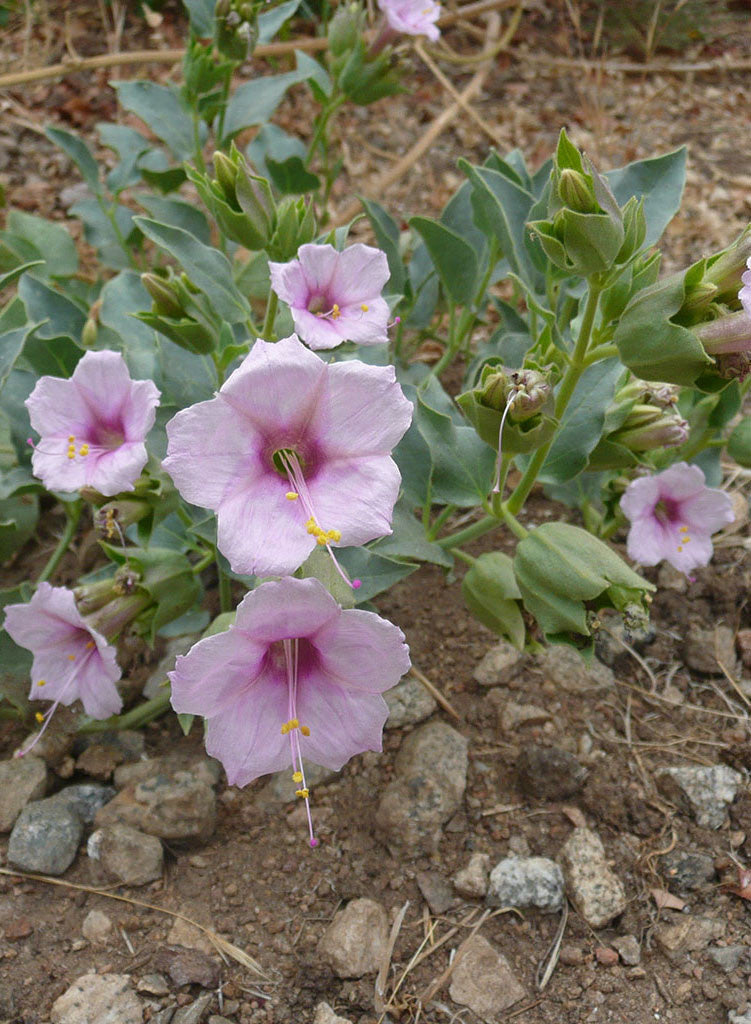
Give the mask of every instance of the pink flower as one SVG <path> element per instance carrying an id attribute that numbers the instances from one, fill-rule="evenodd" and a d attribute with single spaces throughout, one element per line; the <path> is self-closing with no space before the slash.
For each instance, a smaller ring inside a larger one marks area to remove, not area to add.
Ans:
<path id="1" fill-rule="evenodd" d="M 359 243 L 339 252 L 330 245 L 305 244 L 298 249 L 298 258 L 286 263 L 269 263 L 272 288 L 290 307 L 296 331 L 312 349 L 331 349 L 348 340 L 360 344 L 386 343 L 389 306 L 380 294 L 390 275 L 386 255 L 378 249 Z"/>
<path id="2" fill-rule="evenodd" d="M 147 460 L 145 437 L 153 425 L 160 392 L 151 381 L 132 381 L 121 354 L 110 351 L 89 351 L 84 354 L 70 379 L 42 376 L 26 402 L 32 426 L 41 436 L 32 456 L 33 471 L 49 490 L 69 491 L 90 487 L 107 496 L 132 489 Z"/>
<path id="3" fill-rule="evenodd" d="M 747 314 L 751 317 L 751 256 L 747 261 L 747 270 L 741 275 L 742 287 L 737 295 Z"/>
<path id="4" fill-rule="evenodd" d="M 375 367 L 351 360 L 330 365 L 304 347 L 294 334 L 274 344 L 259 340 L 214 398 L 179 412 L 168 424 L 168 458 L 162 463 L 187 501 L 215 510 L 218 518 L 218 545 L 236 572 L 263 576 L 292 574 L 317 546 L 358 545 L 391 532 L 391 517 L 402 477 L 389 454 L 409 426 L 413 409 L 395 379 L 394 367 Z"/>
<path id="5" fill-rule="evenodd" d="M 378 0 L 378 4 L 385 16 L 390 27 L 396 31 L 411 35 L 424 35 L 434 41 L 440 37 L 440 31 L 436 23 L 442 12 L 441 6 L 433 0 Z"/>
<path id="6" fill-rule="evenodd" d="M 30 650 L 33 654 L 32 683 L 29 697 L 33 700 L 52 700 L 53 704 L 45 715 L 37 714 L 37 720 L 44 723 L 43 728 L 34 741 L 42 734 L 59 704 L 69 705 L 80 699 L 86 713 L 94 719 L 105 719 L 121 711 L 122 701 L 115 685 L 121 676 L 114 648 L 101 633 L 89 626 L 78 610 L 73 593 L 64 587 L 54 587 L 43 581 L 28 603 L 6 606 L 4 628 L 17 644 Z"/>
<path id="7" fill-rule="evenodd" d="M 380 693 L 395 685 L 411 664 L 402 631 L 374 613 L 358 609 L 343 610 L 318 580 L 288 578 L 262 584 L 244 597 L 230 630 L 199 641 L 186 656 L 178 657 L 174 671 L 169 674 L 172 687 L 171 702 L 176 712 L 202 715 L 207 719 L 206 750 L 224 764 L 229 784 L 244 786 L 259 776 L 292 766 L 299 797 L 308 799 L 303 759 L 337 771 L 354 755 L 365 750 L 382 750 L 382 729 L 389 711 Z M 311 845 L 315 845 L 311 826 Z"/>
<path id="8" fill-rule="evenodd" d="M 680 462 L 659 473 L 639 478 L 630 483 L 621 500 L 621 508 L 632 524 L 628 535 L 627 548 L 630 558 L 643 565 L 655 565 L 664 558 L 684 574 L 709 562 L 713 551 L 711 535 L 734 519 L 731 500 L 724 491 L 706 486 L 703 471 L 697 466 Z"/>

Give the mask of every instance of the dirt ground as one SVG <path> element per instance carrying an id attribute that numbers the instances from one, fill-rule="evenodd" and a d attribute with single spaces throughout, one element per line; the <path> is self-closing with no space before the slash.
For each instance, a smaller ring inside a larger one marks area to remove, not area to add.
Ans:
<path id="1" fill-rule="evenodd" d="M 354 1024 L 375 1024 L 372 974 L 356 982 L 336 979 L 317 953 L 318 941 L 341 903 L 362 895 L 378 900 L 391 915 L 410 901 L 392 956 L 391 984 L 401 976 L 433 923 L 435 941 L 482 903 L 460 900 L 438 916 L 430 911 L 415 879 L 426 870 L 449 880 L 474 852 L 489 853 L 491 866 L 512 850 L 555 858 L 575 825 L 585 823 L 597 831 L 628 896 L 627 910 L 613 925 L 595 932 L 572 909 L 555 971 L 543 991 L 536 990 L 536 972 L 554 940 L 560 917 L 534 911 L 490 917 L 480 932 L 503 952 L 527 995 L 497 1023 L 722 1024 L 749 999 L 749 958 L 726 974 L 703 948 L 666 952 L 663 926 L 690 919 L 712 919 L 718 945 L 751 945 L 750 888 L 739 887 L 740 870 L 751 863 L 751 791 L 740 794 L 719 830 L 705 829 L 655 785 L 662 766 L 727 763 L 747 775 L 751 766 L 749 721 L 751 662 L 708 673 L 686 666 L 686 640 L 698 630 L 725 624 L 736 634 L 750 628 L 748 530 L 744 522 L 719 542 L 713 563 L 690 583 L 666 571 L 646 573 L 660 585 L 653 606 L 654 637 L 633 653 L 613 645 L 616 687 L 600 694 L 561 693 L 532 661 L 510 687 L 482 688 L 472 674 L 495 638 L 463 611 L 459 580 L 426 566 L 377 601 L 379 610 L 405 630 L 414 663 L 450 701 L 460 718 L 435 712 L 469 740 L 469 775 L 463 807 L 446 826 L 436 855 L 393 857 L 375 833 L 373 819 L 379 793 L 394 774 L 394 759 L 408 729 L 386 732 L 383 753 L 358 756 L 332 781 L 315 789 L 314 811 L 322 844 L 308 850 L 298 807 L 287 804 L 268 811 L 257 801 L 262 781 L 240 791 L 221 786 L 216 833 L 203 845 L 169 847 L 163 879 L 141 889 L 109 889 L 195 918 L 257 958 L 265 979 L 229 959 L 211 1009 L 238 1024 L 309 1024 L 321 999 Z M 732 70 L 751 56 L 748 11 L 727 35 L 661 55 L 684 67 L 681 72 L 612 73 L 585 63 L 593 54 L 586 24 L 579 35 L 563 4 L 534 3 L 525 14 L 510 53 L 501 54 L 474 107 L 488 126 L 484 132 L 468 117 L 457 118 L 409 173 L 378 199 L 399 216 L 438 212 L 460 181 L 457 156 L 481 161 L 493 141 L 503 151 L 518 145 L 535 165 L 549 154 L 562 124 L 602 169 L 687 144 L 690 165 L 684 207 L 668 231 L 665 268 L 677 267 L 731 241 L 751 218 L 750 123 L 747 101 L 749 70 Z M 136 981 L 155 973 L 174 922 L 157 909 L 147 910 L 74 889 L 0 875 L 0 1021 L 46 1023 L 52 1003 L 75 979 L 89 972 L 128 974 Z M 39 131 L 50 120 L 90 135 L 96 121 L 118 117 L 109 71 L 76 74 L 0 93 L 0 174 L 9 206 L 63 219 L 62 189 L 79 181 L 75 172 Z M 341 115 L 346 167 L 332 198 L 341 204 L 407 149 L 450 100 L 416 56 L 409 56 L 411 94 Z M 439 988 L 428 1007 L 418 1008 L 417 996 L 440 977 L 475 917 L 409 973 L 388 1011 L 388 1020 L 421 1024 L 477 1020 Z M 588 773 L 580 791 L 563 802 L 528 797 L 518 788 L 517 761 L 531 743 L 575 753 Z M 55 3 L 36 0 L 32 22 L 15 15 L 0 40 L 0 71 L 32 66 L 59 59 L 65 41 L 49 18 Z M 664 906 L 670 881 L 660 857 L 671 851 L 703 853 L 714 860 L 715 878 Z M 152 31 L 129 9 L 118 47 L 181 46 L 185 24 L 168 3 L 161 26 Z M 68 4 L 68 37 L 81 56 L 103 52 L 102 9 L 93 1 Z M 200 730 L 185 739 L 171 716 L 145 728 L 146 752 L 200 754 Z M 59 521 L 51 510 L 36 540 L 4 574 L 14 582 L 50 550 Z M 497 710 L 506 700 L 547 709 L 549 721 L 504 731 Z M 80 939 L 83 919 L 92 908 L 104 911 L 119 929 L 111 945 L 98 947 Z M 308 133 L 310 104 L 301 88 L 280 109 L 284 128 Z M 612 955 L 611 940 L 634 935 L 641 946 L 641 963 L 629 966 Z M 153 999 L 152 1019 L 160 1006 L 190 1005 L 202 989 L 195 983 Z M 62 881 L 97 886 L 102 881 L 83 852 Z M 21 726 L 0 725 L 0 754 L 7 758 L 25 733 Z M 480 45 L 469 29 L 455 28 L 447 36 L 453 49 L 467 53 Z M 539 521 L 560 511 L 536 495 L 528 518 Z M 689 64 L 723 59 L 729 67 L 721 73 L 686 70 Z M 730 490 L 743 494 L 749 475 L 730 476 Z M 503 531 L 477 545 L 477 552 L 504 543 Z M 706 2 L 706 11 L 721 24 L 725 5 Z M 612 39 L 607 41 L 613 60 L 632 60 Z M 441 65 L 460 88 L 466 72 Z M 585 58 L 578 66 L 560 66 L 559 57 Z M 153 65 L 150 74 L 164 80 L 170 70 Z M 121 78 L 146 73 L 141 68 L 120 70 Z"/>

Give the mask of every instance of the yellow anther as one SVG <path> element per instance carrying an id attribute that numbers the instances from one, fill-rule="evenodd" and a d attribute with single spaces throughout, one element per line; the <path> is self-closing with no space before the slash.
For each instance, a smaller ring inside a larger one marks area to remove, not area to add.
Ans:
<path id="1" fill-rule="evenodd" d="M 366 304 L 361 304 L 361 308 L 360 306 L 362 312 L 368 312 L 370 307 Z"/>
<path id="2" fill-rule="evenodd" d="M 72 446 L 68 448 L 67 457 L 71 460 L 75 458 L 75 448 Z"/>
<path id="3" fill-rule="evenodd" d="M 677 550 L 678 552 L 682 552 L 683 548 L 683 546 L 682 545 L 678 545 Z"/>
<path id="4" fill-rule="evenodd" d="M 69 445 L 70 444 L 71 444 L 75 441 L 75 437 L 74 435 L 70 435 L 68 438 Z"/>
<path id="5" fill-rule="evenodd" d="M 687 536 L 684 536 L 682 543 L 685 544 L 689 543 L 691 540 L 691 538 Z"/>
<path id="6" fill-rule="evenodd" d="M 303 781 L 303 776 L 301 771 L 297 771 L 293 773 L 292 779 L 295 783 L 299 783 Z"/>
<path id="7" fill-rule="evenodd" d="M 289 731 L 289 729 L 286 723 L 281 726 L 281 733 L 282 735 L 286 735 Z"/>
<path id="8" fill-rule="evenodd" d="M 688 532 L 688 528 L 686 525 L 682 525 L 680 528 L 681 532 L 687 533 Z"/>
<path id="9" fill-rule="evenodd" d="M 36 712 L 35 717 L 37 723 L 41 724 L 44 720 L 44 715 L 40 712 Z"/>
<path id="10" fill-rule="evenodd" d="M 68 660 L 73 661 L 75 660 L 75 654 L 70 654 L 66 657 L 68 657 Z"/>
<path id="11" fill-rule="evenodd" d="M 84 442 L 79 449 L 79 455 L 85 457 L 89 452 L 89 445 Z"/>
<path id="12" fill-rule="evenodd" d="M 303 788 L 296 791 L 296 796 L 300 798 L 304 798 L 305 799 L 309 797 L 309 788 Z"/>
<path id="13" fill-rule="evenodd" d="M 293 718 L 288 723 L 291 729 L 295 729 L 298 728 L 299 724 L 299 720 L 297 718 Z"/>
<path id="14" fill-rule="evenodd" d="M 308 533 L 314 535 L 320 530 L 313 518 L 310 518 L 306 524 L 306 528 Z"/>
<path id="15" fill-rule="evenodd" d="M 341 540 L 341 532 L 335 529 L 331 529 L 326 533 L 326 538 L 331 541 L 337 542 Z"/>
<path id="16" fill-rule="evenodd" d="M 333 303 L 331 315 L 332 319 L 338 319 L 341 314 L 339 305 L 337 303 Z"/>
<path id="17" fill-rule="evenodd" d="M 327 545 L 327 536 L 322 533 L 318 533 L 316 536 L 316 541 L 318 545 L 323 546 Z"/>
<path id="18" fill-rule="evenodd" d="M 90 650 L 94 648 L 96 643 L 92 640 L 91 640 L 86 643 L 85 648 L 85 649 Z"/>
<path id="19" fill-rule="evenodd" d="M 304 725 L 300 726 L 300 730 L 303 736 L 310 736 L 310 730 L 308 726 Z"/>
<path id="20" fill-rule="evenodd" d="M 292 491 L 288 491 L 290 492 L 286 492 L 285 496 L 288 500 L 293 501 L 299 498 L 299 493 Z"/>
<path id="21" fill-rule="evenodd" d="M 46 684 L 46 680 L 42 679 L 38 681 L 37 685 L 40 687 L 45 686 Z"/>

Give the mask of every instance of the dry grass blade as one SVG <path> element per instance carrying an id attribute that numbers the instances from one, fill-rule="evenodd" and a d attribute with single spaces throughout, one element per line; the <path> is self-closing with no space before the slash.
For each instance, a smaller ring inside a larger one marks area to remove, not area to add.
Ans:
<path id="1" fill-rule="evenodd" d="M 491 915 L 491 910 L 485 910 L 478 921 L 474 924 L 469 936 L 465 939 L 457 949 L 456 954 L 447 967 L 419 996 L 419 1001 L 422 1006 L 427 1005 L 432 999 L 445 985 L 456 967 L 466 953 L 468 944 L 480 928 Z"/>
<path id="2" fill-rule="evenodd" d="M 267 981 L 271 981 L 254 958 L 232 943 L 224 939 L 211 929 L 183 914 L 151 903 L 77 883 L 68 882 L 57 878 L 4 868 L 0 868 L 0 874 L 77 890 L 151 910 L 182 920 L 196 928 L 206 935 L 223 958 L 229 957 Z"/>
<path id="3" fill-rule="evenodd" d="M 449 713 L 455 720 L 460 721 L 461 719 L 460 715 L 447 699 L 423 673 L 413 665 L 410 667 L 410 674 L 420 682 L 441 707 Z"/>
<path id="4" fill-rule="evenodd" d="M 410 902 L 406 901 L 398 913 L 392 925 L 387 947 L 375 982 L 374 1003 L 376 1013 L 380 1015 L 384 1014 L 385 1006 L 383 999 L 385 992 L 394 947 Z"/>
<path id="5" fill-rule="evenodd" d="M 536 974 L 536 984 L 538 991 L 543 991 L 549 982 L 557 964 L 568 918 L 568 901 L 564 898 L 560 922 L 555 936 L 543 959 L 538 966 Z"/>

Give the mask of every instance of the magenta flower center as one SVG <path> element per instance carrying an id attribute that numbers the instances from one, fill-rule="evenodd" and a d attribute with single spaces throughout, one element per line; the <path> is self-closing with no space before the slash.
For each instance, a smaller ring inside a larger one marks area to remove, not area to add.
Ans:
<path id="1" fill-rule="evenodd" d="M 680 517 L 680 503 L 669 497 L 663 497 L 659 499 L 654 508 L 654 515 L 663 524 L 671 524 L 676 522 Z"/>

